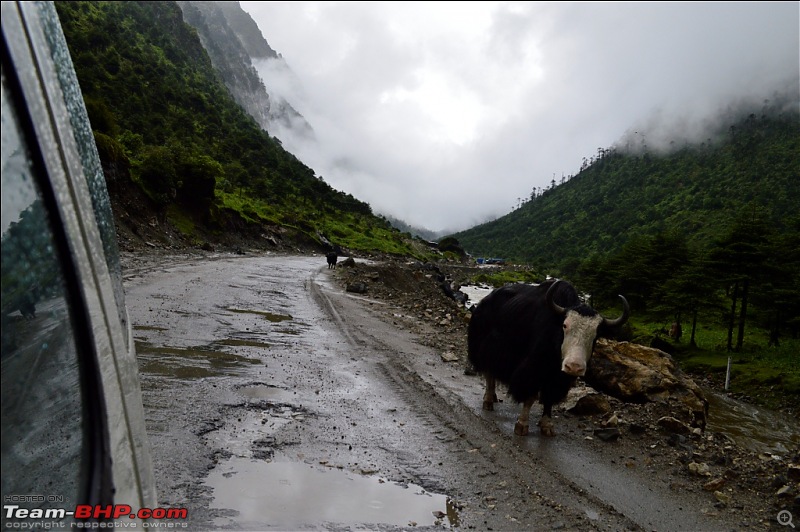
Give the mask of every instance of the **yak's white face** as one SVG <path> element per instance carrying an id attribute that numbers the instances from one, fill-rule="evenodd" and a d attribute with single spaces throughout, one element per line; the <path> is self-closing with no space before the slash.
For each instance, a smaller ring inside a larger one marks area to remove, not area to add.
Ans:
<path id="1" fill-rule="evenodd" d="M 579 377 L 585 374 L 589 358 L 591 357 L 594 341 L 596 337 L 598 327 L 604 318 L 598 314 L 591 316 L 584 316 L 573 310 L 568 310 L 563 325 L 564 338 L 561 346 L 562 364 L 562 372 L 572 376 Z"/>

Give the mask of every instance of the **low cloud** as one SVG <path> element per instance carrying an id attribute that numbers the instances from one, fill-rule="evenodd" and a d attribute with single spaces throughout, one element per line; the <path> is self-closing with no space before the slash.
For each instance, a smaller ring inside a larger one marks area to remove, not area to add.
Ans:
<path id="1" fill-rule="evenodd" d="M 732 106 L 747 102 L 759 104 L 779 91 L 800 97 L 800 3 L 617 3 L 461 2 L 377 3 L 300 2 L 282 3 L 241 2 L 242 7 L 253 17 L 270 45 L 285 58 L 290 71 L 266 63 L 257 66 L 269 90 L 284 97 L 313 127 L 315 141 L 293 135 L 290 129 L 271 132 L 331 185 L 369 203 L 374 210 L 432 230 L 457 231 L 507 213 L 535 187 L 548 187 L 552 179 L 577 172 L 584 158 L 644 135 L 652 148 L 702 141 L 715 117 Z"/>

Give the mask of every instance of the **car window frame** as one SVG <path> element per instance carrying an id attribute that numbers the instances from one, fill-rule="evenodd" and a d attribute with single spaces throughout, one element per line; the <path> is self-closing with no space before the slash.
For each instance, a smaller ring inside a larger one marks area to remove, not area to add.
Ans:
<path id="1" fill-rule="evenodd" d="M 84 492 L 87 504 L 107 504 L 113 501 L 136 508 L 154 507 L 156 499 L 149 440 L 146 431 L 132 330 L 122 298 L 121 277 L 112 271 L 97 221 L 99 207 L 92 202 L 90 179 L 82 160 L 87 153 L 78 148 L 73 120 L 89 124 L 82 98 L 70 110 L 60 76 L 65 76 L 64 65 L 57 66 L 52 57 L 59 54 L 78 87 L 66 45 L 52 2 L 4 2 L 2 6 L 2 49 L 3 72 L 8 81 L 14 105 L 19 114 L 37 173 L 47 177 L 39 180 L 62 262 L 81 361 L 82 387 L 88 395 L 84 397 L 92 430 L 90 472 Z M 92 141 L 90 155 L 99 169 L 99 157 Z M 112 221 L 109 205 L 104 217 Z"/>

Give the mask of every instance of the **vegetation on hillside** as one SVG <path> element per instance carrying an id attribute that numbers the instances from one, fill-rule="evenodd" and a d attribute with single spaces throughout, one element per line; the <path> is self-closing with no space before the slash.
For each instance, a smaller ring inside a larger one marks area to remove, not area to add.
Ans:
<path id="1" fill-rule="evenodd" d="M 254 234 L 263 226 L 277 227 L 288 237 L 325 246 L 327 241 L 346 248 L 407 254 L 413 253 L 406 236 L 395 230 L 383 219 L 374 215 L 369 205 L 331 187 L 265 131 L 233 99 L 218 76 L 195 31 L 183 21 L 182 11 L 175 2 L 56 2 L 56 6 L 84 96 L 112 198 L 135 187 L 143 191 L 159 217 L 184 234 L 188 242 L 201 243 L 209 238 L 225 239 L 225 231 L 232 227 L 249 226 Z M 148 213 L 139 212 L 131 223 L 145 224 Z"/>
<path id="2" fill-rule="evenodd" d="M 580 172 L 557 183 L 554 179 L 548 189 L 535 189 L 528 200 L 517 209 L 498 219 L 455 234 L 464 247 L 473 255 L 498 257 L 548 268 L 569 269 L 593 254 L 605 254 L 619 250 L 630 238 L 672 231 L 684 233 L 689 244 L 706 247 L 722 235 L 735 217 L 749 204 L 758 205 L 778 232 L 784 231 L 786 218 L 796 211 L 800 190 L 800 115 L 798 97 L 796 93 L 791 100 L 777 99 L 756 112 L 743 111 L 704 143 L 674 148 L 668 155 L 649 150 L 647 144 L 598 150 L 597 156 L 584 161 Z"/>

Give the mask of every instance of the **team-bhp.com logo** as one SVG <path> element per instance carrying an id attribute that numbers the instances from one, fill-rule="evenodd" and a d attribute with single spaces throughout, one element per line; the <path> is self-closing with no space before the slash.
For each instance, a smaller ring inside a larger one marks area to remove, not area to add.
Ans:
<path id="1" fill-rule="evenodd" d="M 135 511 L 130 505 L 78 505 L 73 511 L 62 508 L 40 508 L 28 509 L 16 504 L 4 504 L 3 509 L 5 521 L 5 528 L 26 529 L 88 528 L 136 528 L 138 521 L 127 521 L 127 519 L 141 521 L 142 528 L 188 528 L 185 521 L 188 517 L 188 510 L 184 508 L 141 508 Z M 71 523 L 64 522 L 68 518 L 73 518 Z"/>

